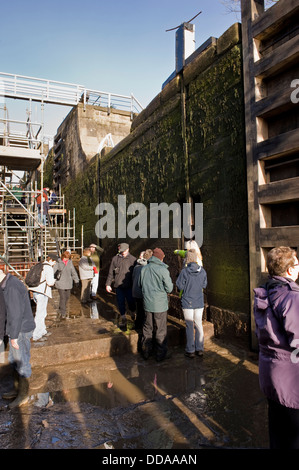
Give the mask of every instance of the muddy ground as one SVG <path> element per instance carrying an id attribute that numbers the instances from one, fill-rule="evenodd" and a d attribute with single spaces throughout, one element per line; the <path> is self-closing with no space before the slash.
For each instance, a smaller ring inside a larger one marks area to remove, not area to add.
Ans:
<path id="1" fill-rule="evenodd" d="M 177 449 L 264 449 L 268 447 L 266 403 L 259 390 L 258 381 L 258 368 L 256 355 L 212 339 L 207 342 L 204 358 L 186 359 L 183 347 L 172 347 L 172 358 L 158 364 L 152 357 L 146 362 L 137 353 L 118 358 L 112 358 L 78 364 L 69 364 L 59 367 L 60 376 L 75 374 L 79 378 L 81 373 L 93 375 L 92 385 L 66 388 L 50 393 L 32 394 L 29 405 L 10 411 L 5 400 L 0 399 L 0 449 Z M 11 380 L 10 375 L 3 375 L 0 386 L 0 394 L 10 386 Z M 35 370 L 35 375 L 46 372 Z M 98 380 L 94 379 L 98 372 Z"/>

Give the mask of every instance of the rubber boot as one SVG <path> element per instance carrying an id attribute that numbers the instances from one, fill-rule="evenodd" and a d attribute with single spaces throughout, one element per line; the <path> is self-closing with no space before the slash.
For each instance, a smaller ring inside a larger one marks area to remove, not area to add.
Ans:
<path id="1" fill-rule="evenodd" d="M 132 321 L 134 322 L 136 317 L 135 312 L 134 312 L 130 310 L 129 309 L 129 313 L 128 311 L 130 318 L 131 316 Z"/>
<path id="2" fill-rule="evenodd" d="M 18 394 L 19 380 L 19 375 L 17 371 L 15 369 L 13 372 L 13 376 L 14 382 L 12 390 L 3 394 L 2 397 L 4 399 L 11 399 L 16 398 Z"/>
<path id="3" fill-rule="evenodd" d="M 19 387 L 18 394 L 15 400 L 8 405 L 10 409 L 17 407 L 19 407 L 25 404 L 29 401 L 29 379 L 24 377 L 20 376 L 19 381 Z"/>
<path id="4" fill-rule="evenodd" d="M 127 320 L 125 315 L 124 315 L 120 317 L 119 326 L 120 329 L 124 331 L 127 329 Z"/>

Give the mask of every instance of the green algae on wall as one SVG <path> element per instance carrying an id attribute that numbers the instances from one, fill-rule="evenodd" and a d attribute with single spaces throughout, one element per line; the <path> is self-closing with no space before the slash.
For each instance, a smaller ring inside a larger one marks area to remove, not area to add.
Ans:
<path id="1" fill-rule="evenodd" d="M 190 189 L 193 196 L 199 196 L 204 206 L 203 237 L 204 242 L 203 251 L 206 267 L 217 265 L 217 269 L 209 269 L 209 298 L 213 305 L 247 312 L 249 307 L 248 274 L 247 204 L 245 143 L 242 77 L 241 47 L 238 43 L 225 54 L 219 57 L 215 63 L 190 83 L 187 116 L 189 120 L 187 127 L 188 131 L 188 146 L 190 154 Z"/>
<path id="2" fill-rule="evenodd" d="M 68 184 L 62 190 L 65 196 L 65 204 L 67 209 L 71 211 L 74 206 L 76 209 L 76 238 L 81 241 L 81 227 L 83 224 L 84 242 L 84 246 L 89 246 L 90 243 L 97 243 L 95 228 L 97 220 L 97 216 L 95 215 L 95 211 L 98 204 L 98 162 L 96 158 L 87 168 Z"/>
<path id="3" fill-rule="evenodd" d="M 193 200 L 203 202 L 203 247 L 204 266 L 208 274 L 207 301 L 209 306 L 238 313 L 249 315 L 248 250 L 246 168 L 241 45 L 238 26 L 232 28 L 207 50 L 190 64 L 191 69 L 186 66 L 182 75 L 176 77 L 133 122 L 130 135 L 103 157 L 99 157 L 99 191 L 95 182 L 97 171 L 95 162 L 67 188 L 68 199 L 73 205 L 76 200 L 77 214 L 84 223 L 89 243 L 92 239 L 96 220 L 94 210 L 99 194 L 99 202 L 108 202 L 117 207 L 118 195 L 126 195 L 127 206 L 137 201 L 148 207 L 153 203 L 186 202 L 187 186 Z M 172 252 L 182 244 L 181 239 L 160 239 L 141 239 L 129 240 L 132 252 L 136 257 L 142 249 L 161 246 L 167 255 L 165 261 L 169 266 L 174 283 L 181 266 L 180 261 Z M 104 279 L 118 242 L 116 221 L 116 240 L 104 239 L 103 269 L 101 274 Z M 183 89 L 186 106 L 182 108 L 181 91 Z"/>

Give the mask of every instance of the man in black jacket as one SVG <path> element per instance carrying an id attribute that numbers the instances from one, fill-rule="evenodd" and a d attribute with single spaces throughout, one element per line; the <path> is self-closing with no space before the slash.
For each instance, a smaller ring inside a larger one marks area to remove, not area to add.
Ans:
<path id="1" fill-rule="evenodd" d="M 10 409 L 27 403 L 29 399 L 29 379 L 31 375 L 30 352 L 31 346 L 30 342 L 35 325 L 28 291 L 24 284 L 16 277 L 8 273 L 6 274 L 0 269 L 0 287 L 3 294 L 6 311 L 6 334 L 9 338 L 9 354 L 8 359 L 13 368 L 14 372 L 15 385 L 12 391 L 2 395 L 2 398 L 8 399 L 15 398 L 15 400 L 9 404 Z"/>
<path id="2" fill-rule="evenodd" d="M 113 291 L 111 285 L 114 281 L 114 286 L 116 289 L 116 293 L 118 306 L 121 317 L 122 326 L 126 326 L 126 300 L 133 320 L 135 317 L 135 312 L 136 308 L 135 301 L 132 295 L 132 273 L 137 259 L 129 253 L 129 246 L 126 242 L 119 245 L 119 251 L 117 255 L 112 258 L 106 283 L 106 290 L 109 294 Z"/>

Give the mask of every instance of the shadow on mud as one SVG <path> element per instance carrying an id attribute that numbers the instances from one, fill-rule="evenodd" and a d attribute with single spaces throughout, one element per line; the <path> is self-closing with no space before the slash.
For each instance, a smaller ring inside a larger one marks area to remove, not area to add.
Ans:
<path id="1" fill-rule="evenodd" d="M 2 448 L 44 448 L 153 449 L 175 449 L 268 448 L 266 404 L 259 390 L 257 358 L 242 350 L 213 339 L 206 343 L 204 357 L 192 359 L 184 357 L 184 347 L 172 348 L 172 357 L 158 364 L 153 357 L 146 361 L 138 354 L 128 354 L 86 364 L 76 364 L 59 373 L 55 368 L 47 375 L 45 387 L 32 395 L 30 405 L 9 412 L 1 400 L 2 409 L 0 416 L 0 444 Z M 96 305 L 90 305 L 89 314 L 98 319 L 101 315 Z M 8 379 L 1 384 L 1 393 L 8 385 Z M 112 352 L 117 346 L 114 337 L 111 342 Z M 123 330 L 125 341 L 129 342 L 129 338 Z"/>

